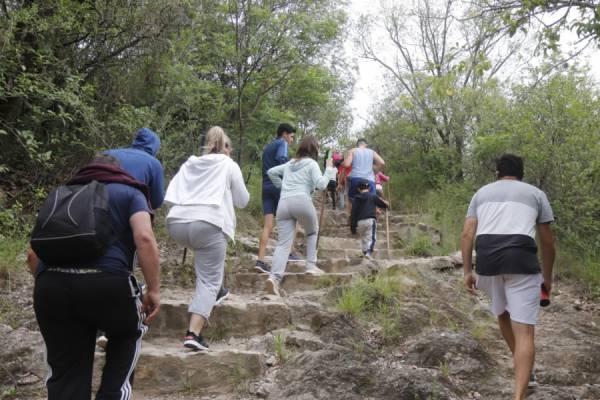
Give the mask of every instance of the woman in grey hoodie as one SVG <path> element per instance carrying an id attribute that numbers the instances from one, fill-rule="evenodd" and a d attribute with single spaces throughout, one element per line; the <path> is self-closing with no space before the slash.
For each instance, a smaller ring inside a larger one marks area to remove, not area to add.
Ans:
<path id="1" fill-rule="evenodd" d="M 220 127 L 216 126 L 209 129 L 206 135 L 206 144 L 201 157 L 190 156 L 170 182 L 165 198 L 167 202 L 174 204 L 167 216 L 167 228 L 170 235 L 174 240 L 185 247 L 195 249 L 196 294 L 189 307 L 191 315 L 188 331 L 184 340 L 184 346 L 196 350 L 208 350 L 208 345 L 200 333 L 207 323 L 223 280 L 227 242 L 227 238 L 234 240 L 236 221 L 234 207 L 244 208 L 249 200 L 249 194 L 245 186 L 240 168 L 229 156 L 232 148 L 230 139 Z"/>
<path id="2" fill-rule="evenodd" d="M 301 141 L 295 157 L 285 164 L 274 167 L 268 170 L 268 176 L 276 187 L 281 188 L 281 193 L 276 220 L 278 232 L 278 242 L 273 257 L 272 269 L 266 285 L 266 291 L 272 294 L 279 295 L 279 286 L 284 274 L 289 253 L 292 245 L 297 221 L 301 224 L 305 230 L 306 244 L 306 272 L 312 274 L 319 275 L 324 272 L 316 266 L 317 259 L 316 246 L 318 231 L 318 222 L 317 213 L 312 202 L 312 194 L 315 189 L 324 190 L 327 186 L 329 179 L 326 175 L 322 174 L 316 161 L 318 156 L 319 144 L 313 135 L 307 135 Z M 329 166 L 332 160 L 327 160 Z"/>

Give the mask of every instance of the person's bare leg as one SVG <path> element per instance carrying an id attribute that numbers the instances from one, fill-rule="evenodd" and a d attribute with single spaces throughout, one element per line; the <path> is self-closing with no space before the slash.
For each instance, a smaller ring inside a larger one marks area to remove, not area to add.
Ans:
<path id="1" fill-rule="evenodd" d="M 273 229 L 274 219 L 274 214 L 264 214 L 264 223 L 262 232 L 260 237 L 258 255 L 258 260 L 263 261 L 265 257 L 267 244 L 270 236 Z"/>
<path id="2" fill-rule="evenodd" d="M 502 315 L 498 316 L 498 323 L 502 334 L 512 354 L 514 355 L 515 343 L 515 339 L 512 328 L 512 322 L 510 318 L 510 314 L 508 312 L 504 312 Z"/>
<path id="3" fill-rule="evenodd" d="M 191 316 L 188 330 L 198 335 L 200 334 L 204 326 L 204 319 L 201 315 L 192 313 Z"/>
<path id="4" fill-rule="evenodd" d="M 535 359 L 535 351 L 534 336 L 535 326 L 512 321 L 512 329 L 515 341 L 514 354 L 515 384 L 514 400 L 524 400 L 526 394 Z"/>

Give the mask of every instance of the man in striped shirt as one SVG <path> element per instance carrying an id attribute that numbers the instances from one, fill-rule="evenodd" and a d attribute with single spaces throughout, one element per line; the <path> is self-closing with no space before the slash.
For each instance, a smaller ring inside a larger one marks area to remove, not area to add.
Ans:
<path id="1" fill-rule="evenodd" d="M 554 220 L 553 213 L 545 193 L 533 186 L 523 182 L 524 168 L 522 158 L 511 154 L 505 154 L 496 162 L 498 180 L 479 189 L 472 198 L 468 209 L 461 239 L 465 286 L 470 293 L 475 294 L 476 289 L 482 290 L 491 298 L 491 312 L 497 316 L 500 329 L 514 357 L 515 379 L 514 400 L 524 400 L 528 386 L 535 385 L 535 378 L 532 372 L 535 357 L 534 330 L 539 312 L 541 285 L 549 292 L 552 286 L 552 272 L 555 255 L 554 238 L 550 225 Z M 542 250 L 542 265 L 541 269 L 537 256 L 536 231 Z M 472 252 L 474 239 L 476 254 L 476 276 L 472 270 Z"/>

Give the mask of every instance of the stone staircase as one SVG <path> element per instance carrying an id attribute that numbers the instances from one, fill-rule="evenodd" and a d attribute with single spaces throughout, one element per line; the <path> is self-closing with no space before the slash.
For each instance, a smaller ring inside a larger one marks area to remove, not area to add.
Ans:
<path id="1" fill-rule="evenodd" d="M 192 259 L 181 266 L 181 250 L 168 241 L 161 243 L 163 272 L 162 309 L 144 339 L 135 374 L 134 400 L 255 400 L 259 399 L 332 400 L 396 400 L 470 400 L 474 399 L 503 400 L 511 397 L 512 377 L 511 359 L 494 320 L 488 313 L 486 296 L 468 296 L 462 286 L 461 260 L 457 257 L 414 257 L 405 255 L 402 246 L 418 235 L 428 235 L 434 243 L 441 238 L 438 231 L 417 221 L 413 215 L 390 215 L 391 253 L 386 252 L 384 224 L 380 223 L 376 261 L 357 257 L 358 241 L 343 224 L 347 218 L 344 212 L 327 211 L 321 239 L 318 264 L 327 274 L 317 277 L 305 274 L 303 261 L 289 262 L 280 297 L 266 295 L 262 289 L 267 276 L 253 271 L 257 242 L 255 238 L 242 237 L 230 249 L 226 269 L 226 285 L 233 294 L 214 309 L 209 326 L 204 332 L 210 345 L 209 352 L 190 352 L 181 345 L 188 322 L 187 306 L 193 295 Z M 537 345 L 536 370 L 540 386 L 528 395 L 528 400 L 600 400 L 600 322 L 597 302 L 584 303 L 579 287 L 560 280 L 552 305 L 542 312 L 540 325 L 536 327 Z M 31 286 L 24 286 L 23 292 L 11 299 L 22 299 L 22 311 L 30 314 L 31 324 L 15 329 L 0 324 L 0 360 L 4 371 L 16 385 L 12 392 L 0 392 L 0 398 L 38 400 L 45 398 L 43 379 L 46 373 L 42 343 L 31 309 Z M 334 306 L 346 293 L 342 286 L 360 277 L 370 277 L 359 285 L 375 285 L 379 282 L 396 285 L 394 301 L 388 309 L 353 317 Z M 94 383 L 98 383 L 105 354 L 97 352 Z M 378 281 L 379 273 L 387 278 Z"/>
<path id="2" fill-rule="evenodd" d="M 170 288 L 163 290 L 161 311 L 145 336 L 135 376 L 135 399 L 173 398 L 174 393 L 184 396 L 210 395 L 216 396 L 234 393 L 246 382 L 261 378 L 276 361 L 275 340 L 283 337 L 285 346 L 312 351 L 321 350 L 326 345 L 315 331 L 321 314 L 327 309 L 326 298 L 332 287 L 346 284 L 356 277 L 373 273 L 379 263 L 386 268 L 428 268 L 437 261 L 442 267 L 452 268 L 456 263 L 448 257 L 422 259 L 406 257 L 402 249 L 386 250 L 385 225 L 380 223 L 375 257 L 382 262 L 374 263 L 361 257 L 360 240 L 352 236 L 347 226 L 341 226 L 347 219 L 347 213 L 327 210 L 319 245 L 318 264 L 326 273 L 320 277 L 304 273 L 304 261 L 289 261 L 281 288 L 283 296 L 279 297 L 264 294 L 263 289 L 267 275 L 253 272 L 252 265 L 237 265 L 226 275 L 225 282 L 231 293 L 230 297 L 214 308 L 209 327 L 203 331 L 211 347 L 209 352 L 192 352 L 182 347 L 182 338 L 187 328 L 189 319 L 187 308 L 193 294 L 193 289 Z M 391 215 L 390 220 L 390 236 L 405 241 L 418 234 L 429 235 L 434 243 L 440 240 L 440 233 L 429 226 L 413 222 L 414 215 Z M 255 254 L 258 244 L 255 239 L 240 238 L 245 250 Z M 276 241 L 270 240 L 268 254 L 272 253 Z M 97 357 L 101 367 L 103 354 L 98 352 Z M 299 242 L 304 234 L 299 232 Z"/>

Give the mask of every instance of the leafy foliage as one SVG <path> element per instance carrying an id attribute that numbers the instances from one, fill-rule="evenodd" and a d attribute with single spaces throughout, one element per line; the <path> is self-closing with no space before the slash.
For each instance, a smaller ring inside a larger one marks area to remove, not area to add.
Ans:
<path id="1" fill-rule="evenodd" d="M 218 124 L 226 128 L 237 144 L 237 159 L 242 164 L 254 162 L 262 147 L 282 120 L 329 136 L 346 128 L 349 118 L 346 93 L 351 87 L 351 78 L 331 47 L 337 45 L 344 29 L 345 15 L 336 3 L 330 0 L 294 1 L 201 0 L 99 1 L 52 0 L 43 2 L 2 2 L 0 10 L 0 144 L 3 149 L 0 160 L 0 185 L 25 200 L 33 192 L 20 189 L 44 187 L 63 179 L 94 152 L 105 148 L 128 145 L 136 129 L 146 125 L 158 132 L 163 144 L 160 155 L 168 173 L 173 172 L 188 155 L 200 146 L 201 135 L 209 126 Z"/>
<path id="2" fill-rule="evenodd" d="M 471 121 L 471 132 L 464 144 L 462 161 L 443 158 L 446 148 L 440 143 L 424 146 L 414 137 L 420 128 L 420 122 L 412 120 L 407 112 L 412 106 L 410 102 L 397 102 L 383 109 L 368 130 L 372 140 L 380 148 L 397 182 L 394 186 L 396 194 L 403 199 L 403 206 L 430 213 L 434 223 L 443 228 L 444 248 L 448 252 L 457 249 L 460 230 L 470 197 L 478 187 L 495 179 L 495 158 L 506 152 L 522 155 L 525 159 L 525 180 L 548 193 L 556 218 L 555 229 L 560 240 L 560 250 L 565 256 L 558 264 L 568 264 L 593 290 L 600 282 L 597 250 L 600 244 L 600 202 L 600 166 L 597 155 L 600 150 L 600 117 L 599 110 L 600 94 L 586 72 L 574 68 L 515 86 L 507 93 L 500 92 L 492 82 L 475 93 L 478 105 Z M 460 168 L 465 179 L 463 183 L 457 183 L 445 172 L 447 168 Z"/>
<path id="3" fill-rule="evenodd" d="M 543 43 L 548 49 L 557 50 L 562 30 L 567 29 L 575 32 L 581 40 L 590 40 L 597 41 L 600 37 L 600 15 L 598 11 L 599 2 L 592 0 L 584 0 L 575 2 L 567 0 L 483 0 L 478 3 L 484 14 L 494 14 L 500 17 L 504 24 L 504 28 L 513 36 L 517 31 L 528 29 L 532 22 L 543 22 L 540 34 Z"/>

